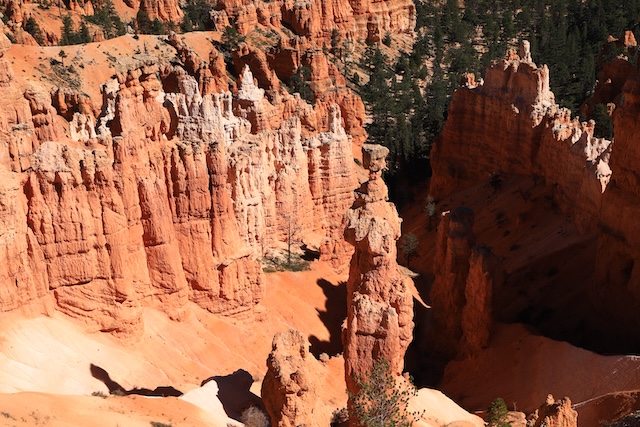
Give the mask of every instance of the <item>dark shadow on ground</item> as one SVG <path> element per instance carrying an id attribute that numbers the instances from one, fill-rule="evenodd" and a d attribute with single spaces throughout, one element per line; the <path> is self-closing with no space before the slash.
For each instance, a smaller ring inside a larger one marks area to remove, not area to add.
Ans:
<path id="1" fill-rule="evenodd" d="M 341 282 L 336 286 L 324 279 L 320 279 L 316 282 L 322 289 L 327 299 L 325 305 L 325 311 L 318 310 L 319 319 L 324 323 L 330 334 L 330 341 L 324 341 L 313 335 L 309 337 L 311 353 L 317 358 L 320 354 L 325 353 L 331 356 L 335 356 L 343 351 L 341 338 L 342 324 L 347 315 L 346 298 L 346 282 Z"/>
<path id="2" fill-rule="evenodd" d="M 214 376 L 202 381 L 201 387 L 212 380 L 216 382 L 219 390 L 218 397 L 227 415 L 235 420 L 240 421 L 242 412 L 253 405 L 263 410 L 264 408 L 261 399 L 249 390 L 254 381 L 250 373 L 240 368 L 233 373 L 225 376 Z"/>
<path id="3" fill-rule="evenodd" d="M 136 395 L 160 397 L 165 397 L 172 396 L 177 397 L 182 395 L 182 392 L 170 386 L 159 386 L 152 390 L 144 388 L 134 388 L 130 390 L 127 390 L 118 383 L 110 378 L 110 376 L 106 370 L 96 365 L 92 364 L 90 366 L 90 371 L 93 377 L 104 383 L 107 387 L 110 393 L 116 395 Z"/>

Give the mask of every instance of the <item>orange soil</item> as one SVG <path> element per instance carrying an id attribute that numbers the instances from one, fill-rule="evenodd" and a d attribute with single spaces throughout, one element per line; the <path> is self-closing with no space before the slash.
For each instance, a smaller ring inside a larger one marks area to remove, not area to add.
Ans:
<path id="1" fill-rule="evenodd" d="M 320 316 L 336 307 L 328 307 L 325 293 L 333 295 L 345 276 L 336 275 L 329 265 L 314 261 L 312 271 L 297 273 L 267 273 L 267 296 L 253 319 L 234 319 L 213 315 L 192 304 L 190 316 L 183 322 L 173 322 L 159 311 L 147 309 L 144 316 L 145 332 L 140 342 L 130 342 L 105 334 L 85 334 L 80 325 L 57 312 L 51 317 L 24 318 L 20 313 L 3 313 L 0 318 L 0 392 L 37 391 L 51 394 L 33 398 L 31 394 L 7 394 L 0 396 L 0 411 L 10 414 L 15 420 L 0 416 L 0 425 L 7 420 L 10 424 L 25 419 L 33 424 L 32 411 L 43 421 L 49 416 L 50 425 L 87 426 L 83 413 L 101 420 L 107 413 L 122 412 L 142 422 L 170 420 L 176 425 L 198 425 L 200 418 L 206 420 L 200 409 L 174 398 L 154 399 L 133 396 L 103 399 L 87 396 L 94 392 L 109 393 L 105 384 L 91 376 L 90 364 L 103 368 L 112 379 L 125 389 L 144 388 L 152 390 L 159 386 L 174 387 L 184 393 L 199 386 L 203 380 L 217 375 L 219 382 L 232 386 L 219 393 L 238 393 L 237 405 L 245 405 L 260 393 L 260 382 L 266 370 L 266 361 L 274 334 L 293 327 L 317 338 L 319 342 L 330 341 L 330 333 Z M 321 400 L 326 404 L 318 418 L 327 421 L 334 409 L 344 406 L 346 399 L 342 357 L 337 355 L 326 364 L 326 379 L 320 391 Z M 234 383 L 236 376 L 231 374 L 241 369 L 256 381 L 252 384 Z M 227 412 L 235 414 L 244 408 L 227 406 Z M 177 422 L 185 416 L 194 422 Z M 52 395 L 53 393 L 75 395 L 65 397 Z M 57 410 L 68 406 L 74 410 Z"/>

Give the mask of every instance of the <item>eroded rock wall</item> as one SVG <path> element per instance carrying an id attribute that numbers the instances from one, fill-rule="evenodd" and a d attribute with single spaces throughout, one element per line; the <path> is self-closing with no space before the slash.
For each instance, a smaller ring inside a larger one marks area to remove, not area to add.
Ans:
<path id="1" fill-rule="evenodd" d="M 612 116 L 615 142 L 594 136 L 595 122 L 578 122 L 569 111 L 556 105 L 548 84 L 548 68 L 534 65 L 524 44 L 520 54 L 492 64 L 487 71 L 485 80 L 478 83 L 467 77 L 452 99 L 447 122 L 432 151 L 433 177 L 430 190 L 436 199 L 469 186 L 475 181 L 512 174 L 535 176 L 552 189 L 555 203 L 572 218 L 580 231 L 598 236 L 595 273 L 592 281 L 583 285 L 589 289 L 590 303 L 605 317 L 614 321 L 622 333 L 635 337 L 640 326 L 636 310 L 640 305 L 640 270 L 637 262 L 640 258 L 640 230 L 635 219 L 639 207 L 640 185 L 636 166 L 640 158 L 637 139 L 640 110 L 640 71 L 628 58 L 636 55 L 637 43 L 629 32 L 622 40 L 611 39 L 603 51 L 600 76 L 594 97 L 583 106 L 583 111 L 589 113 L 595 104 L 606 103 Z M 627 54 L 606 58 L 609 53 L 623 50 Z"/>
<path id="2" fill-rule="evenodd" d="M 209 79 L 198 79 L 203 68 L 188 51 L 183 51 L 189 72 L 178 66 L 149 65 L 122 73 L 103 86 L 103 107 L 96 120 L 89 104 L 70 94 L 35 87 L 23 93 L 13 87 L 8 73 L 6 93 L 17 101 L 1 108 L 3 197 L 0 219 L 6 231 L 0 245 L 6 267 L 0 274 L 0 311 L 32 306 L 39 311 L 58 310 L 87 322 L 90 328 L 136 336 L 142 332 L 141 307 L 154 306 L 176 319 L 184 318 L 190 299 L 211 312 L 247 317 L 264 294 L 263 272 L 257 259 L 286 239 L 290 224 L 302 231 L 300 235 L 325 258 L 340 260 L 343 255 L 341 216 L 353 202 L 352 190 L 356 182 L 352 150 L 352 137 L 344 130 L 340 106 L 333 104 L 316 110 L 296 96 L 280 90 L 271 102 L 246 67 L 235 96 L 227 90 L 216 67 L 208 67 Z M 326 131 L 315 125 L 325 121 Z"/>
<path id="3" fill-rule="evenodd" d="M 494 285 L 499 287 L 502 276 L 498 258 L 484 245 L 476 244 L 473 230 L 474 212 L 468 208 L 460 207 L 453 211 L 444 213 L 438 227 L 434 268 L 434 282 L 430 292 L 433 320 L 429 337 L 434 353 L 446 358 L 462 357 L 476 353 L 488 345 L 493 320 L 492 315 L 492 297 Z"/>
<path id="4" fill-rule="evenodd" d="M 531 61 L 528 44 L 524 43 L 519 54 L 513 53 L 506 59 L 492 63 L 487 70 L 485 79 L 477 83 L 465 79 L 452 98 L 446 123 L 434 146 L 431 154 L 433 171 L 430 192 L 436 199 L 470 185 L 478 180 L 486 180 L 503 175 L 514 174 L 541 176 L 547 184 L 554 187 L 558 204 L 575 218 L 577 224 L 582 231 L 596 230 L 603 193 L 611 177 L 611 170 L 608 163 L 611 146 L 610 141 L 593 136 L 593 126 L 571 118 L 571 112 L 558 106 L 549 87 L 549 69 L 545 66 L 539 67 Z"/>
<path id="5" fill-rule="evenodd" d="M 258 24 L 289 27 L 297 36 L 303 36 L 318 41 L 320 47 L 323 41 L 330 44 L 332 30 L 337 30 L 341 35 L 355 40 L 380 41 L 387 32 L 396 33 L 413 33 L 416 21 L 415 5 L 411 1 L 403 0 L 366 1 L 352 0 L 348 2 L 311 0 L 302 2 L 289 0 L 269 1 L 237 0 L 224 0 L 219 3 L 220 9 L 224 11 L 228 17 L 235 21 L 235 25 L 242 34 L 246 34 Z"/>
<path id="6" fill-rule="evenodd" d="M 615 144 L 610 153 L 611 182 L 603 196 L 600 215 L 596 271 L 591 296 L 598 310 L 619 322 L 620 326 L 637 334 L 640 323 L 637 313 L 640 302 L 640 232 L 636 218 L 640 197 L 640 182 L 636 165 L 640 158 L 638 147 L 638 139 L 640 111 L 640 71 L 637 64 L 632 64 L 626 56 L 619 55 L 603 66 L 599 78 L 604 80 L 595 88 L 594 101 L 611 102 Z M 623 40 L 611 39 L 603 50 L 605 54 L 609 49 L 618 52 L 624 47 L 633 58 L 637 53 L 637 44 L 632 36 L 627 35 Z"/>

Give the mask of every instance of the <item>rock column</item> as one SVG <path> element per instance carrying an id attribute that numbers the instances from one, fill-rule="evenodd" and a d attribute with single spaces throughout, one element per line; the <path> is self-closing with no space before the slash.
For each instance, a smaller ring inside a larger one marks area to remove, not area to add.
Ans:
<path id="1" fill-rule="evenodd" d="M 348 391 L 356 394 L 359 390 L 355 380 L 356 376 L 364 378 L 371 370 L 375 361 L 384 359 L 389 363 L 393 374 L 400 375 L 403 369 L 405 352 L 412 339 L 413 324 L 413 302 L 410 290 L 411 279 L 401 274 L 396 259 L 396 242 L 401 234 L 401 221 L 393 204 L 388 201 L 388 190 L 380 175 L 386 164 L 387 148 L 377 145 L 364 144 L 363 149 L 363 164 L 369 171 L 369 179 L 355 193 L 355 202 L 346 215 L 345 239 L 356 248 L 351 261 L 347 290 L 348 317 L 343 332 L 346 383 Z"/>

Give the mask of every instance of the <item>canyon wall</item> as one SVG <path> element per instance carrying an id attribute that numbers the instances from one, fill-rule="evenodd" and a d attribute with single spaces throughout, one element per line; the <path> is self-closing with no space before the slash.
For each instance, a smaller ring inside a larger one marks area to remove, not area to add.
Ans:
<path id="1" fill-rule="evenodd" d="M 326 258 L 339 260 L 346 254 L 342 238 L 342 215 L 353 202 L 353 189 L 356 183 L 351 137 L 345 130 L 338 104 L 312 106 L 284 90 L 276 91 L 269 100 L 255 82 L 249 67 L 245 67 L 235 95 L 214 79 L 196 79 L 203 67 L 151 64 L 119 74 L 103 86 L 102 111 L 78 104 L 84 97 L 35 85 L 22 92 L 12 80 L 11 67 L 0 59 L 5 94 L 11 102 L 0 107 L 2 191 L 0 216 L 4 232 L 0 245 L 4 268 L 0 274 L 0 312 L 21 308 L 47 312 L 54 308 L 88 323 L 88 328 L 137 336 L 142 330 L 141 307 L 152 305 L 176 319 L 184 318 L 188 300 L 212 312 L 247 317 L 264 294 L 264 278 L 258 259 L 281 245 L 291 224 Z M 226 75 L 212 64 L 208 69 L 211 76 Z M 325 131 L 317 123 L 325 123 Z"/>
<path id="2" fill-rule="evenodd" d="M 369 170 L 369 179 L 357 189 L 353 206 L 347 211 L 344 235 L 346 240 L 356 248 L 352 258 L 347 285 L 347 317 L 342 336 L 344 352 L 346 381 L 348 391 L 355 394 L 359 391 L 356 378 L 367 378 L 375 362 L 383 359 L 387 361 L 393 374 L 400 375 L 404 367 L 404 354 L 413 337 L 413 298 L 411 292 L 411 279 L 401 273 L 396 261 L 397 255 L 396 242 L 401 234 L 400 226 L 401 222 L 394 205 L 388 201 L 388 190 L 381 176 L 389 152 L 387 148 L 377 145 L 365 144 L 363 148 L 363 166 Z"/>
<path id="3" fill-rule="evenodd" d="M 432 153 L 433 176 L 429 192 L 437 199 L 480 181 L 498 178 L 502 175 L 515 174 L 541 177 L 547 185 L 553 186 L 558 204 L 573 217 L 581 230 L 587 231 L 596 229 L 602 197 L 612 174 L 608 162 L 612 142 L 593 136 L 593 125 L 572 119 L 570 111 L 557 105 L 549 86 L 549 71 L 546 65 L 539 67 L 532 62 L 527 42 L 523 42 L 519 55 L 512 51 L 507 59 L 492 63 L 487 70 L 484 81 L 476 83 L 474 78 L 465 78 L 453 96 L 443 130 L 436 140 Z"/>
<path id="4" fill-rule="evenodd" d="M 558 106 L 549 87 L 549 72 L 546 66 L 538 67 L 532 62 L 527 44 L 523 43 L 519 56 L 513 52 L 504 60 L 491 63 L 484 80 L 477 83 L 472 76 L 466 76 L 451 102 L 448 118 L 432 152 L 433 175 L 430 192 L 437 199 L 482 181 L 499 180 L 508 175 L 531 175 L 553 190 L 554 201 L 560 209 L 571 217 L 581 232 L 597 235 L 596 270 L 592 282 L 584 284 L 589 290 L 591 304 L 605 317 L 615 321 L 620 330 L 635 337 L 640 326 L 637 310 L 640 305 L 640 270 L 636 264 L 640 257 L 640 233 L 635 221 L 640 193 L 640 180 L 635 166 L 640 159 L 637 140 L 640 109 L 640 73 L 633 59 L 637 50 L 635 39 L 628 34 L 621 40 L 611 39 L 602 56 L 606 61 L 600 65 L 601 72 L 594 97 L 582 107 L 587 114 L 596 103 L 607 103 L 613 119 L 615 142 L 593 136 L 595 123 L 573 120 L 569 111 Z"/>
<path id="5" fill-rule="evenodd" d="M 609 51 L 628 53 L 615 55 L 611 60 L 603 64 L 594 96 L 595 102 L 608 102 L 612 114 L 615 144 L 611 152 L 610 164 L 612 172 L 611 182 L 603 196 L 599 219 L 598 253 L 596 261 L 596 270 L 592 292 L 592 299 L 599 310 L 639 336 L 640 318 L 637 314 L 640 303 L 640 230 L 636 217 L 640 203 L 640 181 L 636 165 L 640 162 L 639 140 L 638 136 L 640 115 L 640 70 L 632 58 L 637 56 L 637 44 L 630 31 L 621 40 L 611 39 L 602 51 L 604 56 Z"/>

